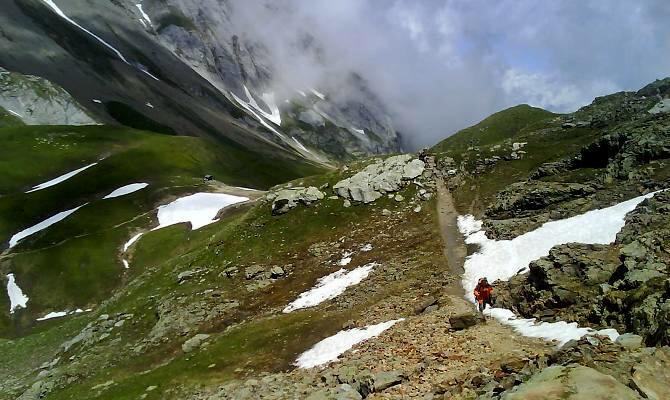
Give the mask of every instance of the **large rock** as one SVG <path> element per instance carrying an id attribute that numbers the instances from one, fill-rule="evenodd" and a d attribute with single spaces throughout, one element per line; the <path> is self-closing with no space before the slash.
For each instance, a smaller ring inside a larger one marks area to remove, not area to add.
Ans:
<path id="1" fill-rule="evenodd" d="M 612 399 L 623 400 L 638 400 L 643 398 L 633 390 L 618 381 L 611 376 L 600 373 L 594 369 L 579 365 L 572 364 L 568 366 L 556 366 L 548 367 L 525 383 L 516 388 L 502 397 L 503 400 L 599 400 L 608 400 Z"/>
<path id="2" fill-rule="evenodd" d="M 655 349 L 654 353 L 643 358 L 640 363 L 633 368 L 633 381 L 638 390 L 645 395 L 647 399 L 655 400 L 670 399 L 670 348 L 664 347 Z"/>
<path id="3" fill-rule="evenodd" d="M 186 353 L 191 352 L 201 347 L 206 340 L 211 336 L 207 334 L 197 334 L 189 339 L 185 341 L 182 345 L 182 350 Z"/>
<path id="4" fill-rule="evenodd" d="M 301 187 L 295 188 L 289 188 L 278 191 L 275 196 L 272 205 L 272 214 L 275 215 L 283 214 L 294 208 L 300 203 L 307 205 L 322 199 L 326 196 L 317 188 L 312 186 L 305 188 Z"/>
<path id="5" fill-rule="evenodd" d="M 347 199 L 367 203 L 373 202 L 384 194 L 397 191 L 407 184 L 407 182 L 421 175 L 425 167 L 424 162 L 418 159 L 412 159 L 411 155 L 405 154 L 391 157 L 384 160 L 379 160 L 367 166 L 361 171 L 350 177 L 340 181 L 333 186 L 333 189 L 336 194 Z"/>
<path id="6" fill-rule="evenodd" d="M 449 318 L 449 322 L 451 329 L 458 330 L 462 330 L 476 325 L 486 320 L 481 314 L 472 312 L 473 313 L 466 313 L 453 316 Z"/>

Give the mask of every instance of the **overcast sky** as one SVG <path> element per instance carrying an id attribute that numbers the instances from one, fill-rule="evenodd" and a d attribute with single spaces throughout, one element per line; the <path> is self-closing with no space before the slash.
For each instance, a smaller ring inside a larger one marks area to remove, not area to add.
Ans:
<path id="1" fill-rule="evenodd" d="M 278 8 L 265 0 L 245 0 L 234 3 L 234 12 L 242 15 L 250 34 L 262 38 L 278 61 L 278 68 L 286 80 L 326 85 L 329 78 L 352 70 L 361 74 L 387 106 L 398 128 L 406 135 L 411 147 L 428 145 L 501 109 L 521 103 L 525 103 L 559 112 L 573 111 L 600 95 L 622 90 L 636 90 L 655 79 L 670 76 L 670 0 L 574 0 L 552 1 L 520 0 L 283 0 Z M 317 55 L 296 50 L 307 33 L 313 36 L 320 49 Z"/>

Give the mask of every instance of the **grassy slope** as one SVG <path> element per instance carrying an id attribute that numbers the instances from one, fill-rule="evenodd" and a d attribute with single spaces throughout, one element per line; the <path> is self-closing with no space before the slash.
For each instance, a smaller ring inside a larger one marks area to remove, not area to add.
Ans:
<path id="1" fill-rule="evenodd" d="M 433 148 L 441 157 L 451 157 L 469 173 L 463 174 L 463 182 L 453 190 L 456 206 L 462 212 L 480 215 L 498 192 L 511 183 L 526 179 L 528 175 L 543 163 L 557 160 L 574 153 L 584 145 L 591 142 L 603 133 L 590 128 L 561 129 L 560 122 L 555 119 L 557 115 L 547 111 L 525 105 L 520 105 L 496 113 L 476 125 L 462 130 L 442 141 Z M 485 174 L 470 173 L 477 168 L 477 162 L 494 156 L 504 158 L 487 168 Z M 511 142 L 527 142 L 523 149 L 525 153 L 521 159 L 503 159 L 511 153 Z"/>
<path id="2" fill-rule="evenodd" d="M 475 125 L 464 129 L 436 144 L 431 150 L 438 152 L 452 151 L 457 153 L 465 151 L 471 146 L 491 145 L 516 136 L 525 129 L 537 123 L 548 119 L 557 115 L 548 111 L 522 104 L 501 111 L 493 114 Z"/>
<path id="3" fill-rule="evenodd" d="M 0 151 L 0 169 L 7 172 L 0 176 L 0 236 L 5 244 L 11 235 L 56 213 L 86 203 L 90 203 L 61 222 L 22 241 L 9 253 L 0 258 L 0 272 L 15 272 L 19 286 L 30 296 L 29 309 L 18 311 L 12 319 L 8 313 L 9 301 L 4 292 L 0 295 L 0 332 L 18 334 L 34 324 L 34 319 L 48 312 L 92 305 L 107 297 L 111 289 L 119 285 L 122 279 L 119 249 L 137 228 L 148 228 L 153 224 L 151 211 L 168 198 L 205 189 L 200 178 L 207 173 L 228 184 L 262 188 L 299 176 L 313 173 L 320 170 L 308 164 L 255 155 L 199 138 L 170 136 L 106 126 L 68 127 L 31 126 L 0 129 L 0 139 L 4 144 Z M 29 187 L 105 157 L 99 164 L 58 185 L 32 193 L 23 193 Z M 102 200 L 103 196 L 119 187 L 134 182 L 148 182 L 148 188 L 124 197 Z"/>
<path id="4" fill-rule="evenodd" d="M 10 113 L 6 110 L 0 106 L 0 128 L 24 125 L 21 119 Z"/>
<path id="5" fill-rule="evenodd" d="M 440 249 L 439 235 L 432 211 L 420 214 L 410 212 L 396 225 L 381 215 L 381 209 L 400 210 L 409 206 L 383 197 L 371 206 L 342 207 L 342 201 L 325 199 L 312 207 L 300 207 L 283 216 L 271 217 L 268 203 L 260 204 L 247 212 L 240 211 L 215 224 L 193 232 L 181 225 L 146 234 L 134 247 L 126 284 L 112 301 L 107 302 L 93 313 L 43 325 L 41 333 L 21 338 L 11 344 L 0 342 L 0 365 L 5 365 L 21 352 L 14 348 L 5 357 L 4 348 L 16 347 L 35 358 L 23 360 L 8 375 L 53 358 L 54 345 L 75 334 L 84 321 L 95 319 L 101 313 L 134 313 L 133 324 L 128 324 L 85 356 L 76 356 L 77 369 L 84 377 L 68 387 L 50 394 L 50 398 L 81 398 L 90 395 L 93 386 L 113 380 L 115 385 L 100 393 L 100 398 L 118 399 L 135 398 L 144 393 L 148 385 L 160 387 L 146 398 L 179 398 L 179 390 L 201 385 L 210 385 L 257 371 L 273 371 L 286 369 L 297 354 L 322 338 L 338 331 L 344 322 L 367 315 L 371 305 L 399 293 L 414 290 L 425 292 L 424 278 L 408 279 L 385 285 L 385 293 L 365 292 L 363 303 L 343 309 L 328 303 L 313 310 L 287 314 L 277 312 L 300 292 L 312 286 L 317 278 L 341 268 L 333 263 L 339 259 L 341 251 L 334 248 L 335 258 L 316 258 L 308 252 L 309 245 L 319 242 L 342 243 L 342 249 L 356 248 L 370 240 L 376 246 L 372 252 L 356 254 L 351 268 L 374 260 L 393 265 L 393 256 L 432 266 L 428 268 L 410 268 L 410 275 L 430 274 L 446 267 Z M 140 356 L 134 356 L 130 351 L 136 342 L 146 335 L 156 321 L 155 305 L 164 298 L 185 298 L 187 303 L 202 300 L 215 304 L 223 299 L 240 301 L 240 308 L 227 319 L 199 328 L 214 335 L 206 350 L 192 354 L 181 354 L 180 345 L 185 339 L 178 336 Z M 294 264 L 291 275 L 260 291 L 249 293 L 244 289 L 244 267 L 252 264 L 285 265 Z M 343 176 L 339 171 L 301 180 L 296 185 L 334 183 Z M 189 269 L 205 269 L 203 277 L 180 285 L 176 279 L 177 273 Z M 240 274 L 231 280 L 220 273 L 230 265 L 238 266 Z M 418 228 L 416 238 L 397 241 L 394 236 L 403 235 Z M 415 197 L 416 188 L 410 187 L 401 192 L 407 199 Z M 207 289 L 222 293 L 221 297 L 211 298 L 202 295 Z M 426 210 L 433 210 L 433 202 L 424 204 Z M 415 285 L 413 290 L 402 285 Z M 381 271 L 376 279 L 384 279 Z M 424 255 L 417 258 L 419 249 Z M 164 389 L 174 390 L 167 395 Z"/>

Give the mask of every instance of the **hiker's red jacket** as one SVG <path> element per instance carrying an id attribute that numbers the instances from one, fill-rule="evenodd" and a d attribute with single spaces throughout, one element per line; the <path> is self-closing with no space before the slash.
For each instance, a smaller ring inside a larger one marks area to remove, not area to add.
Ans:
<path id="1" fill-rule="evenodd" d="M 476 299 L 479 303 L 482 303 L 486 301 L 490 298 L 493 291 L 493 287 L 491 285 L 485 284 L 484 285 L 480 284 L 474 289 L 474 295 Z"/>

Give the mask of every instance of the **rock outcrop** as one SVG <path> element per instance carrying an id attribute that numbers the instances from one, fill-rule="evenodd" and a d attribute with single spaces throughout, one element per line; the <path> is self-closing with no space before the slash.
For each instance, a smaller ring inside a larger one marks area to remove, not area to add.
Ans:
<path id="1" fill-rule="evenodd" d="M 89 125 L 97 123 L 74 98 L 62 88 L 43 78 L 11 72 L 0 67 L 0 106 L 29 125 Z"/>
<path id="2" fill-rule="evenodd" d="M 368 203 L 375 201 L 385 194 L 398 191 L 412 180 L 418 177 L 423 173 L 425 166 L 424 162 L 418 159 L 413 159 L 412 155 L 404 154 L 406 155 L 393 156 L 383 160 L 379 160 L 367 166 L 361 171 L 350 177 L 340 181 L 333 186 L 333 190 L 337 195 L 353 201 Z"/>
<path id="3" fill-rule="evenodd" d="M 643 337 L 647 345 L 670 344 L 670 256 L 666 246 L 670 241 L 670 192 L 665 191 L 642 203 L 626 217 L 626 223 L 613 245 L 594 245 L 570 244 L 554 247 L 549 255 L 533 262 L 527 275 L 518 275 L 507 282 L 499 282 L 496 300 L 497 305 L 512 309 L 524 316 L 548 320 L 561 319 L 595 327 L 613 327 L 622 332 L 633 332 Z"/>
<path id="4" fill-rule="evenodd" d="M 275 193 L 270 195 L 273 199 L 272 208 L 272 215 L 278 215 L 283 214 L 294 208 L 299 204 L 309 205 L 314 202 L 322 199 L 326 196 L 318 188 L 311 186 L 306 188 L 302 187 L 289 188 L 283 189 Z"/>

